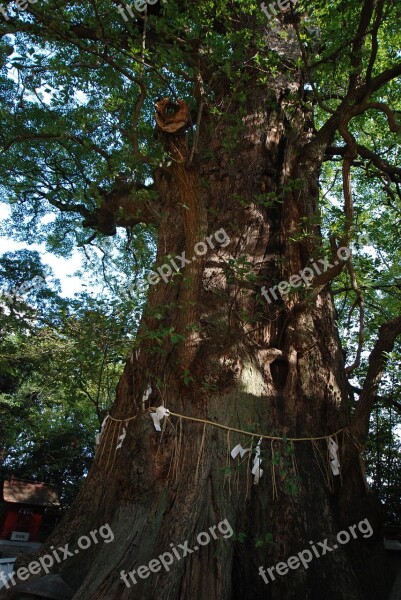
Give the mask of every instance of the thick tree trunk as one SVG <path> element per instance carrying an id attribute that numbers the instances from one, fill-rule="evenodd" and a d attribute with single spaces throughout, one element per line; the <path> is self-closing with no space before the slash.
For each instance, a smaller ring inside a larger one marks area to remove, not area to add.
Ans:
<path id="1" fill-rule="evenodd" d="M 164 204 L 159 235 L 158 264 L 185 251 L 187 259 L 193 257 L 195 244 L 223 228 L 230 238 L 229 245 L 219 245 L 181 270 L 181 274 L 152 288 L 139 333 L 139 343 L 126 364 L 112 412 L 116 420 L 138 415 L 129 423 L 122 448 L 115 451 L 120 425 L 109 425 L 89 476 L 68 514 L 46 545 L 65 545 L 108 521 L 116 537 L 112 544 L 99 544 L 58 565 L 59 572 L 76 591 L 74 599 L 219 600 L 274 599 L 378 600 L 388 598 L 388 584 L 384 581 L 378 517 L 367 492 L 359 450 L 348 432 L 339 434 L 341 477 L 330 476 L 326 440 L 294 442 L 294 458 L 284 442 L 263 440 L 261 446 L 263 476 L 255 486 L 248 461 L 240 469 L 228 453 L 236 444 L 249 445 L 250 437 L 172 416 L 163 433 L 156 432 L 146 408 L 164 404 L 170 411 L 268 435 L 310 438 L 329 435 L 349 425 L 348 391 L 333 302 L 327 286 L 317 296 L 301 290 L 268 303 L 259 292 L 298 273 L 312 259 L 322 258 L 317 214 L 318 180 L 323 148 L 308 154 L 308 115 L 289 113 L 284 83 L 269 103 L 259 89 L 250 90 L 241 130 L 226 116 L 222 125 L 205 112 L 199 137 L 200 159 L 187 166 L 191 150 L 183 135 L 162 133 L 162 139 L 174 162 L 156 174 L 156 185 Z M 375 534 L 367 540 L 360 537 L 333 551 L 267 584 L 257 571 L 262 564 L 266 569 L 329 537 L 331 547 L 336 533 L 368 517 Z M 190 549 L 196 545 L 196 536 L 227 518 L 237 537 L 246 534 L 243 542 L 221 537 L 163 570 L 126 587 L 119 574 L 136 569 L 188 539 Z M 307 222 L 314 223 L 305 239 L 294 241 Z M 276 544 L 256 542 L 270 532 Z M 142 397 L 149 384 L 153 392 L 143 407 Z M 290 92 L 301 95 L 301 82 Z M 233 116 L 245 107 L 232 105 Z M 165 333 L 172 327 L 179 341 Z"/>

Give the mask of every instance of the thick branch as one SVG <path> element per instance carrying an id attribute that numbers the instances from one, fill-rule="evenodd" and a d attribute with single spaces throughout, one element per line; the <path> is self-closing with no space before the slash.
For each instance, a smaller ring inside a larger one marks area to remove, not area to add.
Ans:
<path id="1" fill-rule="evenodd" d="M 378 339 L 373 350 L 370 355 L 368 370 L 361 394 L 351 426 L 352 429 L 357 438 L 361 441 L 366 437 L 369 427 L 369 419 L 376 397 L 377 393 L 384 371 L 388 359 L 386 354 L 393 350 L 396 339 L 401 333 L 401 316 L 385 324 L 380 327 Z"/>
<path id="2" fill-rule="evenodd" d="M 337 129 L 345 122 L 357 114 L 361 107 L 372 108 L 373 106 L 366 107 L 366 104 L 373 93 L 377 91 L 387 83 L 401 76 L 401 62 L 384 71 L 375 77 L 370 79 L 360 86 L 349 86 L 347 94 L 342 103 L 338 106 L 335 114 L 331 115 L 309 144 L 304 147 L 301 162 L 303 164 L 314 164 L 319 163 L 322 158 L 327 147 L 331 144 Z M 363 9 L 364 14 L 361 15 L 359 30 L 363 31 L 371 2 L 367 2 L 368 6 Z M 356 53 L 359 42 L 356 40 L 361 39 L 358 31 L 353 47 L 353 53 L 356 61 Z M 383 110 L 383 106 L 376 106 L 376 108 Z M 356 77 L 350 77 L 350 82 L 354 80 Z M 366 31 L 361 34 L 366 36 Z M 389 119 L 388 110 L 386 113 Z"/>
<path id="3" fill-rule="evenodd" d="M 114 235 L 116 232 L 116 227 L 131 227 L 139 223 L 150 224 L 158 224 L 160 213 L 160 208 L 159 203 L 155 200 L 145 199 L 138 193 L 142 190 L 151 191 L 152 188 L 133 183 L 128 184 L 121 184 L 108 193 L 102 192 L 103 201 L 100 207 L 82 222 L 83 226 L 92 228 L 106 235 Z"/>
<path id="4" fill-rule="evenodd" d="M 379 170 L 384 173 L 388 174 L 393 182 L 400 182 L 401 178 L 401 168 L 391 165 L 377 154 L 362 145 L 358 144 L 356 147 L 358 155 L 367 159 Z M 329 156 L 344 156 L 346 152 L 346 146 L 331 146 L 326 149 L 326 154 Z"/>
<path id="5" fill-rule="evenodd" d="M 380 102 L 366 102 L 356 106 L 351 112 L 351 117 L 361 114 L 372 108 L 380 111 L 385 113 L 387 117 L 389 126 L 391 132 L 397 133 L 401 130 L 401 126 L 396 122 L 394 113 L 391 109 L 386 103 Z"/>
<path id="6" fill-rule="evenodd" d="M 85 205 L 81 204 L 75 204 L 77 203 L 69 204 L 65 203 L 58 200 L 51 194 L 42 194 L 43 197 L 53 206 L 59 210 L 65 212 L 77 213 L 86 219 L 91 217 L 91 212 Z"/>
<path id="7" fill-rule="evenodd" d="M 349 84 L 348 91 L 352 92 L 358 84 L 362 72 L 363 56 L 363 47 L 368 30 L 373 14 L 375 4 L 375 0 L 365 0 L 361 13 L 356 37 L 352 46 L 351 55 L 351 74 L 349 78 Z"/>
<path id="8" fill-rule="evenodd" d="M 378 90 L 382 87 L 387 83 L 400 76 L 401 76 L 401 62 L 391 68 L 384 71 L 380 74 L 373 78 L 365 85 L 360 88 L 358 95 L 358 99 L 361 101 L 365 100 L 371 96 L 374 92 Z"/>
<path id="9" fill-rule="evenodd" d="M 354 362 L 346 368 L 347 376 L 350 376 L 353 371 L 360 366 L 361 355 L 362 353 L 362 348 L 364 340 L 364 298 L 361 290 L 359 287 L 356 276 L 353 266 L 351 257 L 347 264 L 348 270 L 350 274 L 352 287 L 357 297 L 357 302 L 359 306 L 359 324 L 358 345 L 356 354 Z"/>
<path id="10" fill-rule="evenodd" d="M 372 42 L 371 55 L 369 60 L 369 64 L 366 73 L 366 80 L 369 84 L 372 74 L 374 65 L 376 60 L 379 47 L 378 38 L 378 33 L 382 20 L 383 16 L 384 0 L 378 0 L 376 11 L 376 15 L 373 27 L 372 36 Z"/>
<path id="11" fill-rule="evenodd" d="M 339 132 L 347 144 L 342 168 L 343 188 L 344 201 L 345 223 L 345 231 L 342 240 L 342 244 L 348 244 L 351 234 L 352 227 L 354 219 L 354 213 L 352 193 L 351 172 L 351 166 L 357 155 L 357 144 L 355 139 L 348 129 L 348 119 L 343 121 L 339 127 Z"/>
<path id="12" fill-rule="evenodd" d="M 76 135 L 45 133 L 36 132 L 34 133 L 24 133 L 8 141 L 4 146 L 4 151 L 6 151 L 15 144 L 26 141 L 40 140 L 47 141 L 62 141 L 67 140 L 72 141 L 78 144 L 91 149 L 99 154 L 105 159 L 111 170 L 111 156 L 99 146 L 87 138 L 82 138 Z"/>

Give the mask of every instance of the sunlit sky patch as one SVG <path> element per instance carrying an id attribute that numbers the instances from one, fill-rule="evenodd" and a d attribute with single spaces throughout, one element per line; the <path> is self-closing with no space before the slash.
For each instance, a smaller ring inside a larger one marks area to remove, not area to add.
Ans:
<path id="1" fill-rule="evenodd" d="M 22 242 L 15 242 L 12 237 L 0 236 L 0 255 L 9 252 L 25 249 L 36 251 L 40 254 L 42 262 L 51 267 L 55 276 L 59 279 L 62 287 L 61 295 L 65 297 L 71 297 L 76 293 L 84 291 L 89 291 L 90 285 L 90 280 L 83 277 L 74 276 L 77 270 L 82 267 L 82 261 L 78 250 L 76 248 L 70 258 L 63 258 L 57 257 L 50 253 L 45 251 L 45 244 L 29 244 Z M 8 205 L 0 202 L 0 219 L 4 219 L 10 216 L 10 209 Z"/>

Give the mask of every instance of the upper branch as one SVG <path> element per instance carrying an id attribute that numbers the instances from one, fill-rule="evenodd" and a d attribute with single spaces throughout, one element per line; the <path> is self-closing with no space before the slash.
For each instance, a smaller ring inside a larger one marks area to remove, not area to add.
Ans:
<path id="1" fill-rule="evenodd" d="M 370 23 L 374 12 L 375 0 L 365 0 L 363 6 L 360 17 L 357 33 L 352 46 L 351 55 L 351 73 L 349 79 L 348 91 L 351 92 L 358 84 L 362 73 L 363 57 L 363 47 Z"/>
<path id="2" fill-rule="evenodd" d="M 401 76 L 401 63 L 398 63 L 389 69 L 387 69 L 361 86 L 359 90 L 357 95 L 360 102 L 366 101 L 375 91 L 377 91 L 387 83 L 400 76 Z"/>
<path id="3" fill-rule="evenodd" d="M 102 200 L 100 207 L 86 217 L 82 224 L 85 227 L 89 227 L 98 231 L 106 235 L 114 235 L 116 232 L 116 227 L 131 227 L 139 223 L 150 224 L 158 224 L 160 217 L 160 205 L 157 199 L 146 199 L 142 197 L 140 191 L 151 192 L 153 188 L 140 185 L 136 183 L 120 183 L 116 187 L 107 193 L 103 190 L 99 190 Z"/>
<path id="4" fill-rule="evenodd" d="M 368 67 L 366 73 L 366 81 L 370 82 L 374 65 L 376 60 L 379 47 L 378 38 L 378 33 L 383 16 L 384 0 L 379 0 L 376 9 L 376 15 L 373 27 L 372 36 L 372 42 L 371 55 L 369 61 Z"/>
<path id="5" fill-rule="evenodd" d="M 401 316 L 400 316 L 384 324 L 380 327 L 378 339 L 369 358 L 369 365 L 366 377 L 351 426 L 355 434 L 361 441 L 367 435 L 369 426 L 369 417 L 374 404 L 377 393 L 384 371 L 388 359 L 386 354 L 393 350 L 396 339 L 401 333 Z"/>
<path id="6" fill-rule="evenodd" d="M 112 170 L 111 157 L 108 153 L 99 146 L 87 138 L 83 138 L 77 135 L 42 133 L 36 132 L 34 133 L 25 133 L 9 140 L 4 145 L 4 151 L 6 151 L 15 144 L 25 141 L 32 140 L 58 141 L 69 140 L 79 144 L 84 147 L 88 147 L 97 153 L 105 159 L 109 167 L 110 171 Z"/>
<path id="7" fill-rule="evenodd" d="M 370 109 L 375 109 L 382 112 L 386 114 L 390 130 L 392 133 L 396 133 L 400 131 L 401 127 L 396 121 L 394 113 L 391 109 L 386 103 L 382 102 L 365 102 L 354 107 L 350 112 L 350 118 L 363 113 Z"/>
<path id="8" fill-rule="evenodd" d="M 376 153 L 370 150 L 363 145 L 357 144 L 356 148 L 359 156 L 368 160 L 381 172 L 389 176 L 390 180 L 396 183 L 401 183 L 401 168 L 391 165 Z M 326 149 L 326 154 L 331 157 L 336 155 L 340 156 L 344 156 L 347 150 L 345 146 L 340 147 L 336 146 L 331 146 Z"/>

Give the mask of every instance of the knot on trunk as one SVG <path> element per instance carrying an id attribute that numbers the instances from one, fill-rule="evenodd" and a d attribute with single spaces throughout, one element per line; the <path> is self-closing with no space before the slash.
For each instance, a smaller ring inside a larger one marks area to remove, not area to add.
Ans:
<path id="1" fill-rule="evenodd" d="M 187 104 L 182 100 L 178 100 L 177 103 L 173 102 L 168 98 L 163 98 L 155 103 L 156 112 L 155 115 L 156 122 L 160 130 L 169 133 L 175 133 L 186 127 L 190 124 L 190 113 Z"/>

